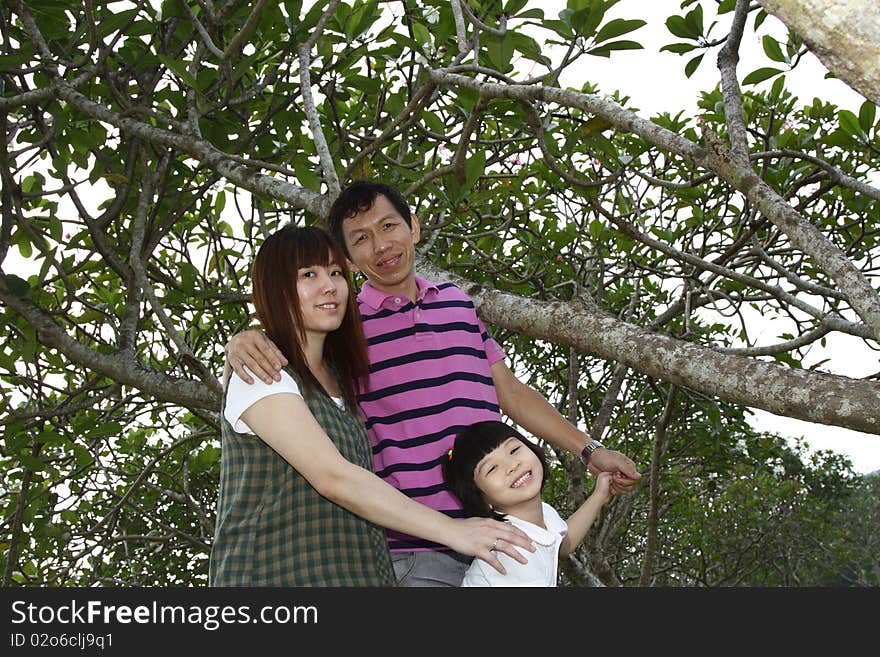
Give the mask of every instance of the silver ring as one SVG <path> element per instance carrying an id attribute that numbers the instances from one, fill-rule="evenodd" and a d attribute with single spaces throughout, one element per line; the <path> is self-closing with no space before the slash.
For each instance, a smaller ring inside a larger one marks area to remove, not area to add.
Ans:
<path id="1" fill-rule="evenodd" d="M 496 538 L 491 548 L 490 547 L 490 551 L 495 551 L 497 544 L 499 540 L 500 539 Z"/>

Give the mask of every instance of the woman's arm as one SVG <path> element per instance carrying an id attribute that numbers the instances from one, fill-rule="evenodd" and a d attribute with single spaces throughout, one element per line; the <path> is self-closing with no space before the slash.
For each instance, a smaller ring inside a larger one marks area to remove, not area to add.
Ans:
<path id="1" fill-rule="evenodd" d="M 523 563 L 527 560 L 515 549 L 515 545 L 534 552 L 530 539 L 521 531 L 510 524 L 485 518 L 454 519 L 412 500 L 371 472 L 352 463 L 343 457 L 315 419 L 304 400 L 298 395 L 283 393 L 264 397 L 250 406 L 241 416 L 249 427 L 304 477 L 323 496 L 358 515 L 376 524 L 445 545 L 461 553 L 482 558 L 503 574 L 504 568 L 492 550 L 503 552 Z"/>

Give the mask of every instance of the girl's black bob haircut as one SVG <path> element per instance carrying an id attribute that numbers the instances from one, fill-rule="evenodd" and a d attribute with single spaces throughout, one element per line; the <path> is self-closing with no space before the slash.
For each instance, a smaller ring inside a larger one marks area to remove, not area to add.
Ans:
<path id="1" fill-rule="evenodd" d="M 455 439 L 453 448 L 444 462 L 442 468 L 444 477 L 449 489 L 461 502 L 466 516 L 486 517 L 503 520 L 505 516 L 490 508 L 474 482 L 474 470 L 481 459 L 511 437 L 519 439 L 528 448 L 535 453 L 541 464 L 543 472 L 541 485 L 542 489 L 548 478 L 549 473 L 546 457 L 541 449 L 514 429 L 501 421 L 483 421 L 472 424 L 460 431 Z"/>

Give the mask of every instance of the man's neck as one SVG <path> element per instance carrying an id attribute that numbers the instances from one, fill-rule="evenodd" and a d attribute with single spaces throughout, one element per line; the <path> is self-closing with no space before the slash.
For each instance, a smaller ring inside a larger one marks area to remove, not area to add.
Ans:
<path id="1" fill-rule="evenodd" d="M 368 279 L 371 286 L 384 294 L 391 296 L 405 296 L 411 301 L 416 301 L 419 296 L 419 288 L 414 275 L 398 285 L 390 286 L 379 285 Z"/>

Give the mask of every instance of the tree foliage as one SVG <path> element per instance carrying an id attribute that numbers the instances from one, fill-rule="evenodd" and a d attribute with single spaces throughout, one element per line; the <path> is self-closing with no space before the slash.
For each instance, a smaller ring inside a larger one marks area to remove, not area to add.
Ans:
<path id="1" fill-rule="evenodd" d="M 766 30 L 765 11 L 746 2 L 682 2 L 681 13 L 667 17 L 668 51 L 683 55 L 681 76 L 717 61 L 720 84 L 702 95 L 699 114 L 641 116 L 622 91 L 559 84 L 567 72 L 622 50 L 640 50 L 638 4 L 607 0 L 571 0 L 556 16 L 527 0 L 281 1 L 170 0 L 66 3 L 58 0 L 14 0 L 0 8 L 0 178 L 0 299 L 5 327 L 0 355 L 3 578 L 4 585 L 187 584 L 204 582 L 218 475 L 218 421 L 223 343 L 252 321 L 247 308 L 250 258 L 264 237 L 284 222 L 317 223 L 342 184 L 362 176 L 387 180 L 403 190 L 422 222 L 421 272 L 461 282 L 506 348 L 517 371 L 590 431 L 635 458 L 648 476 L 639 493 L 617 500 L 565 577 L 574 584 L 742 585 L 845 583 L 877 585 L 877 525 L 865 525 L 861 504 L 877 510 L 877 487 L 861 488 L 844 463 L 807 457 L 747 428 L 744 406 L 878 434 L 880 382 L 834 375 L 803 363 L 810 351 L 843 334 L 874 350 L 880 337 L 877 159 L 880 140 L 875 106 L 867 100 L 856 114 L 822 99 L 799 100 L 786 89 L 786 73 L 804 53 L 799 35 L 761 38 L 767 64 L 751 72 L 736 69 L 745 29 Z M 551 495 L 563 507 L 583 496 L 583 468 L 559 453 Z M 755 333 L 758 318 L 776 331 L 775 341 Z"/>

